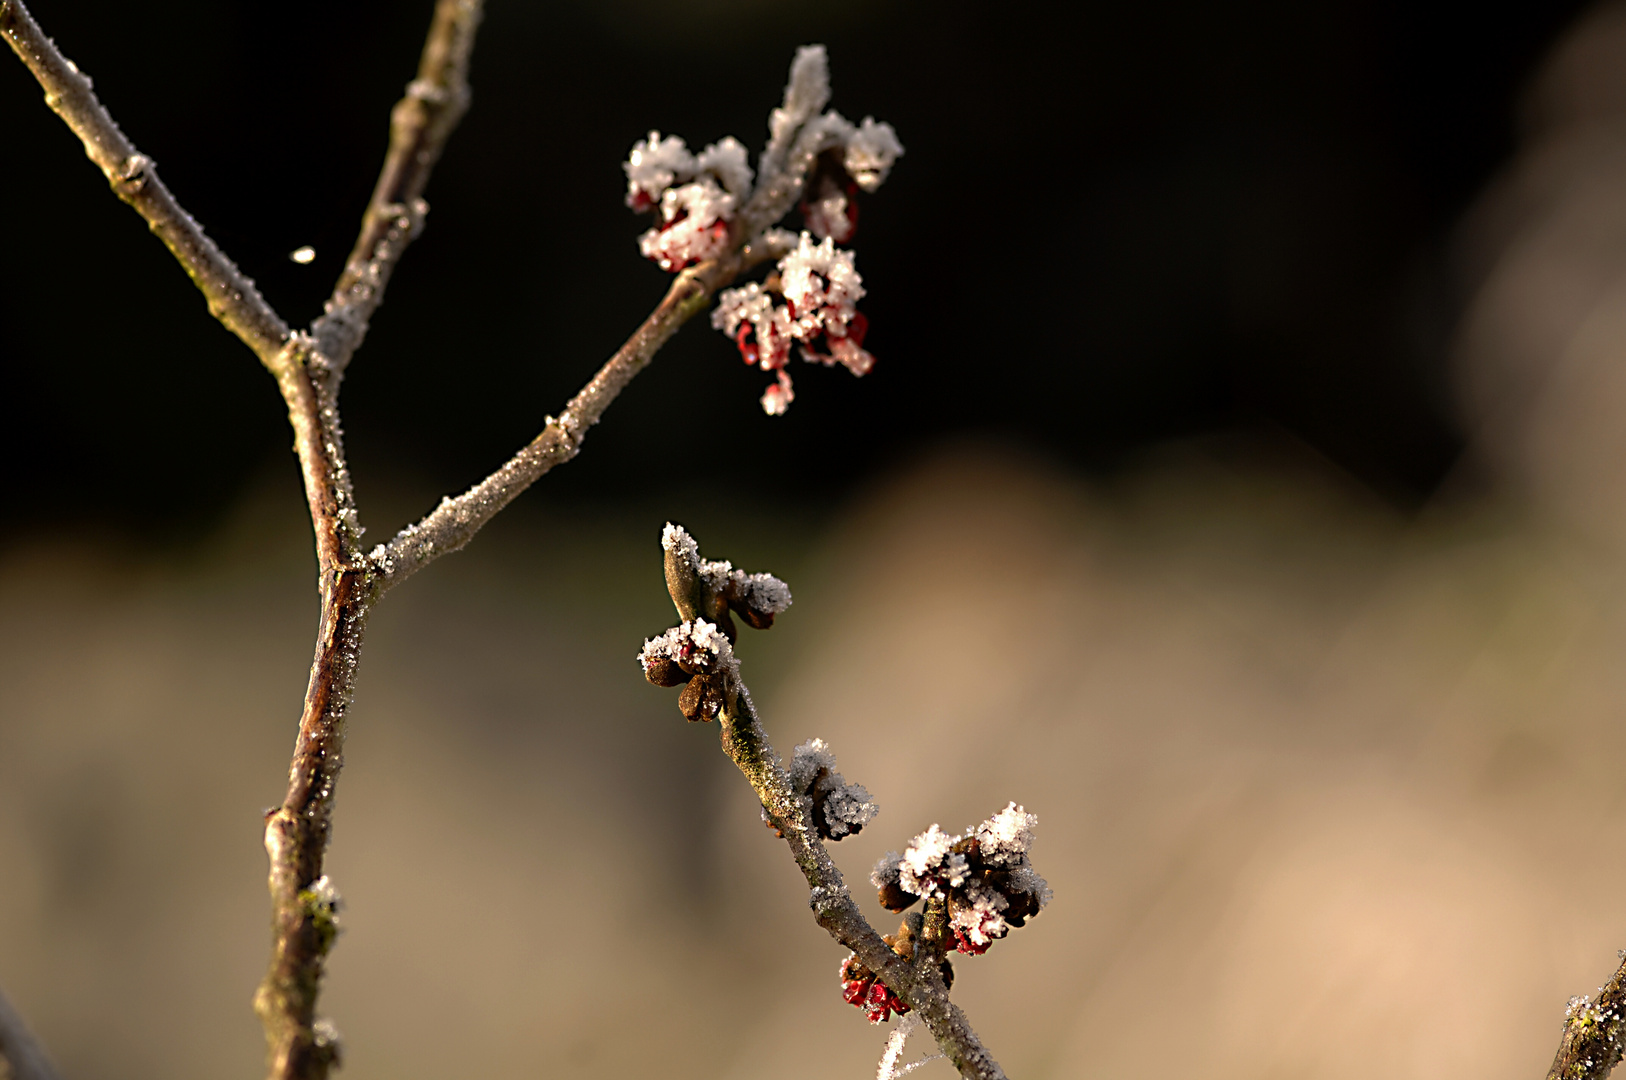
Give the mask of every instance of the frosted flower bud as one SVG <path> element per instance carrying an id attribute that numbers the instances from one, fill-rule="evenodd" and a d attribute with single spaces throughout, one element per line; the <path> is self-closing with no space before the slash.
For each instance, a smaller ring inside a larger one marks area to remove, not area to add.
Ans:
<path id="1" fill-rule="evenodd" d="M 919 900 L 920 896 L 903 888 L 900 882 L 900 866 L 901 856 L 895 851 L 890 851 L 878 861 L 871 875 L 871 881 L 878 891 L 878 900 L 883 907 L 894 912 L 905 911 Z"/>
<path id="2" fill-rule="evenodd" d="M 884 182 L 896 160 L 904 154 L 904 149 L 891 125 L 867 116 L 847 142 L 843 163 L 847 172 L 864 191 L 873 192 Z"/>
<path id="3" fill-rule="evenodd" d="M 950 917 L 950 928 L 954 933 L 959 951 L 975 955 L 985 952 L 993 940 L 1004 937 L 1010 930 L 1001 914 L 1010 904 L 1005 896 L 980 881 L 971 880 L 965 888 L 950 894 L 947 905 Z"/>
<path id="4" fill-rule="evenodd" d="M 1026 862 L 1028 851 L 1033 841 L 1033 830 L 1037 823 L 1037 816 L 1027 813 L 1013 801 L 1003 810 L 978 825 L 970 834 L 978 842 L 981 860 L 989 866 L 1015 866 Z"/>
<path id="5" fill-rule="evenodd" d="M 831 331 L 844 336 L 857 302 L 865 293 L 852 252 L 837 248 L 829 237 L 815 245 L 809 233 L 803 232 L 795 250 L 786 255 L 779 265 L 782 293 L 789 307 L 798 339 L 807 341 L 820 332 Z"/>
<path id="6" fill-rule="evenodd" d="M 857 833 L 879 813 L 879 808 L 863 785 L 849 784 L 837 769 L 834 756 L 823 739 L 813 739 L 796 747 L 789 771 L 789 779 L 793 792 L 810 800 L 813 823 L 818 834 L 825 839 L 835 841 Z"/>
<path id="7" fill-rule="evenodd" d="M 695 172 L 714 176 L 724 189 L 737 199 L 746 197 L 750 192 L 753 179 L 753 172 L 748 162 L 748 155 L 744 145 L 729 135 L 716 144 L 708 145 L 695 160 Z"/>
<path id="8" fill-rule="evenodd" d="M 838 243 L 847 243 L 856 232 L 857 218 L 857 207 L 847 191 L 833 183 L 826 181 L 813 196 L 800 205 L 806 227 L 815 236 L 830 239 Z"/>
<path id="9" fill-rule="evenodd" d="M 728 248 L 729 228 L 735 206 L 733 197 L 722 190 L 715 181 L 708 177 L 699 181 L 668 189 L 660 197 L 661 224 L 645 232 L 639 239 L 640 252 L 667 271 L 672 272 L 721 254 Z"/>
<path id="10" fill-rule="evenodd" d="M 695 174 L 696 162 L 682 138 L 675 136 L 661 137 L 660 132 L 651 130 L 647 139 L 635 143 L 623 168 L 628 180 L 626 203 L 636 211 L 643 211 L 656 204 L 667 189 L 677 182 L 685 181 Z"/>

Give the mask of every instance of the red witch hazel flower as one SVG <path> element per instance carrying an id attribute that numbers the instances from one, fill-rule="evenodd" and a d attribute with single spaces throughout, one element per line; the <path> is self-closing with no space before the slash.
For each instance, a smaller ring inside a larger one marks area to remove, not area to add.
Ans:
<path id="1" fill-rule="evenodd" d="M 876 191 L 905 150 L 891 126 L 868 116 L 857 126 L 826 106 L 830 95 L 827 58 L 822 45 L 798 49 L 782 105 L 769 115 L 770 138 L 754 175 L 743 146 L 730 136 L 694 156 L 681 138 L 653 131 L 634 145 L 623 168 L 627 178 L 626 204 L 637 212 L 655 211 L 659 221 L 638 239 L 641 253 L 667 271 L 674 273 L 740 249 L 771 256 L 788 251 L 765 281 L 721 292 L 711 323 L 733 338 L 746 362 L 776 375 L 760 402 L 767 414 L 782 415 L 795 397 L 787 367 L 793 346 L 804 361 L 845 367 L 858 376 L 870 371 L 875 358 L 862 347 L 868 323 L 852 306 L 864 293 L 852 253 L 834 246 L 851 240 L 857 230 L 857 194 Z M 797 206 L 805 229 L 800 238 L 774 225 Z"/>
<path id="2" fill-rule="evenodd" d="M 906 1014 L 910 1009 L 906 1004 L 857 959 L 856 954 L 851 954 L 841 965 L 840 973 L 844 1001 L 864 1010 L 871 1024 L 883 1023 L 894 1012 L 900 1015 Z"/>

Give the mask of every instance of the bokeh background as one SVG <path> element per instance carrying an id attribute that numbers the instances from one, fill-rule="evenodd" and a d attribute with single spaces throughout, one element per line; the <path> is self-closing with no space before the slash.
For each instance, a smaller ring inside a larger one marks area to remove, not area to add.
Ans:
<path id="1" fill-rule="evenodd" d="M 666 519 L 690 525 L 708 554 L 788 578 L 798 603 L 772 632 L 745 638 L 746 672 L 780 749 L 823 735 L 884 812 L 834 852 L 852 880 L 933 821 L 957 830 L 1016 800 L 1041 816 L 1035 861 L 1057 892 L 1046 915 L 959 969 L 956 995 L 1013 1077 L 1532 1077 L 1547 1068 L 1567 998 L 1598 986 L 1624 944 L 1626 534 L 1626 5 L 1547 2 L 1099 3 L 1060 6 L 623 1 L 492 6 L 475 56 L 475 104 L 431 184 L 429 229 L 407 257 L 344 390 L 348 438 L 364 519 L 384 536 L 499 462 L 578 386 L 660 296 L 665 275 L 637 258 L 618 162 L 648 128 L 757 145 L 796 44 L 830 46 L 837 109 L 892 121 L 909 153 L 865 210 L 857 244 L 878 367 L 867 379 L 804 368 L 789 416 L 760 415 L 761 377 L 704 325 L 690 326 L 628 390 L 574 461 L 375 613 L 355 708 L 330 870 L 348 905 L 324 1006 L 346 1037 L 348 1076 L 854 1077 L 873 1069 L 883 1038 L 837 997 L 839 951 L 806 915 L 804 886 L 706 727 L 688 726 L 631 663 L 640 640 L 668 626 L 656 537 Z M 311 550 L 279 399 L 248 352 L 210 321 L 186 279 L 105 186 L 17 63 L 0 62 L 0 111 L 10 211 L 0 247 L 0 455 L 0 980 L 73 1079 L 254 1075 L 263 1047 L 248 1005 L 268 940 L 260 811 L 280 797 L 315 621 Z M 348 248 L 385 142 L 387 110 L 412 72 L 430 4 L 39 3 L 33 8 L 182 199 L 293 322 L 313 317 Z"/>

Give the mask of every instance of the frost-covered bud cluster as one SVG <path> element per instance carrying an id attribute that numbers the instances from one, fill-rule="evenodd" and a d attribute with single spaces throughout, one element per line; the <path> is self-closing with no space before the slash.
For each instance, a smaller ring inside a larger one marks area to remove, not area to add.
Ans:
<path id="1" fill-rule="evenodd" d="M 663 551 L 681 553 L 706 588 L 711 617 L 730 641 L 737 640 L 737 632 L 730 613 L 737 614 L 753 629 L 767 629 L 772 626 L 775 616 L 788 609 L 792 601 L 791 591 L 783 581 L 768 573 L 750 573 L 737 569 L 728 561 L 702 559 L 694 540 L 682 527 L 668 523 L 663 531 Z"/>
<path id="2" fill-rule="evenodd" d="M 626 203 L 636 211 L 658 210 L 659 224 L 639 237 L 640 252 L 666 270 L 673 272 L 723 253 L 729 247 L 730 227 L 740 204 L 749 197 L 753 177 L 744 146 L 731 137 L 709 146 L 697 157 L 689 152 L 683 139 L 650 131 L 648 138 L 635 144 L 623 166 L 628 182 Z"/>
<path id="3" fill-rule="evenodd" d="M 875 358 L 861 346 L 868 329 L 867 319 L 855 309 L 865 292 L 852 252 L 837 248 L 831 236 L 816 244 L 805 230 L 796 248 L 779 261 L 777 273 L 763 283 L 752 283 L 720 293 L 711 324 L 733 338 L 745 362 L 776 373 L 776 382 L 761 398 L 762 407 L 770 416 L 783 414 L 794 399 L 793 383 L 787 371 L 793 344 L 802 360 L 828 366 L 840 364 L 859 377 L 872 369 Z"/>
<path id="4" fill-rule="evenodd" d="M 902 855 L 892 851 L 878 863 L 872 876 L 881 903 L 892 911 L 903 911 L 923 896 L 945 900 L 955 944 L 961 952 L 978 954 L 1044 908 L 1052 896 L 1047 883 L 1033 870 L 1028 855 L 1037 818 L 1012 802 L 1007 808 L 961 835 L 947 835 L 935 824 L 914 839 Z"/>
<path id="5" fill-rule="evenodd" d="M 714 719 L 733 699 L 738 687 L 738 662 L 731 647 L 738 634 L 730 612 L 739 614 L 752 628 L 765 629 L 792 603 L 789 588 L 772 574 L 737 571 L 730 562 L 701 559 L 696 541 L 680 526 L 668 522 L 662 533 L 662 547 L 669 560 L 675 557 L 680 567 L 685 562 L 700 595 L 691 598 L 700 616 L 647 641 L 638 656 L 647 680 L 662 687 L 685 685 L 679 700 L 680 709 L 689 721 Z"/>
<path id="6" fill-rule="evenodd" d="M 670 687 L 685 684 L 679 699 L 680 710 L 689 721 L 709 721 L 719 715 L 737 672 L 737 665 L 729 640 L 714 624 L 703 619 L 687 621 L 657 637 L 646 640 L 638 656 L 646 678 L 655 685 Z"/>
<path id="7" fill-rule="evenodd" d="M 795 793 L 810 800 L 812 821 L 819 835 L 825 839 L 835 841 L 857 833 L 880 812 L 865 786 L 848 783 L 838 770 L 834 756 L 823 739 L 813 739 L 796 747 L 789 771 L 790 786 Z"/>
<path id="8" fill-rule="evenodd" d="M 672 273 L 750 243 L 754 249 L 777 249 L 791 235 L 774 226 L 796 204 L 804 226 L 802 241 L 765 281 L 722 292 L 712 323 L 733 338 L 746 362 L 775 373 L 777 379 L 760 400 L 769 415 L 785 413 L 795 395 L 786 367 L 794 344 L 803 359 L 828 365 L 839 364 L 862 376 L 874 363 L 862 346 L 867 324 L 851 305 L 863 294 L 851 252 L 834 248 L 853 239 L 858 224 L 857 194 L 876 191 L 905 150 L 892 127 L 869 116 L 856 126 L 834 110 L 825 110 L 830 94 L 827 56 L 822 45 L 798 49 L 782 105 L 769 115 L 770 140 L 758 161 L 761 176 L 755 178 L 742 143 L 729 136 L 694 156 L 682 138 L 653 131 L 634 145 L 623 167 L 627 180 L 626 204 L 637 212 L 655 211 L 659 222 L 638 239 L 641 253 Z"/>

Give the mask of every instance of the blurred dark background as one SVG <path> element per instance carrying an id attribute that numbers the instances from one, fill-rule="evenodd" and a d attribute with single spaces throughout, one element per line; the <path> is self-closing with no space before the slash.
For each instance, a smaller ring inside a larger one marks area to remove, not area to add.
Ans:
<path id="1" fill-rule="evenodd" d="M 548 500 L 634 499 L 684 481 L 662 473 L 657 448 L 701 434 L 730 456 L 731 498 L 774 498 L 807 506 L 838 499 L 859 478 L 944 433 L 988 433 L 1096 471 L 1159 439 L 1242 424 L 1282 428 L 1402 506 L 1432 491 L 1463 446 L 1446 388 L 1444 353 L 1457 308 L 1446 255 L 1449 230 L 1514 145 L 1519 82 L 1581 5 L 1574 2 L 1087 3 L 1071 6 L 832 2 L 802 7 L 721 0 L 677 6 L 626 0 L 619 3 L 493 4 L 476 50 L 474 105 L 431 183 L 429 229 L 406 258 L 344 391 L 349 446 L 366 513 L 370 482 L 399 492 L 407 510 L 475 480 L 537 430 L 659 298 L 666 276 L 635 253 L 644 221 L 624 209 L 619 162 L 651 126 L 700 146 L 732 132 L 756 150 L 795 45 L 818 39 L 831 48 L 836 109 L 892 121 L 908 150 L 886 187 L 865 201 L 857 243 L 878 369 L 860 383 L 839 371 L 801 370 L 792 413 L 770 420 L 755 405 L 764 380 L 703 324 L 689 327 L 613 408 L 580 461 L 547 480 Z M 153 543 L 194 531 L 258 478 L 294 474 L 281 404 L 252 356 L 209 319 L 185 276 L 106 187 L 18 63 L 0 63 L 0 114 L 9 182 L 0 355 L 8 380 L 0 527 L 10 536 L 44 525 L 108 525 Z M 431 4 L 338 2 L 312 7 L 182 2 L 151 6 L 41 0 L 35 12 L 186 205 L 294 324 L 314 317 L 348 249 L 384 147 L 388 109 L 412 74 Z M 318 252 L 310 266 L 287 259 L 306 243 Z"/>

